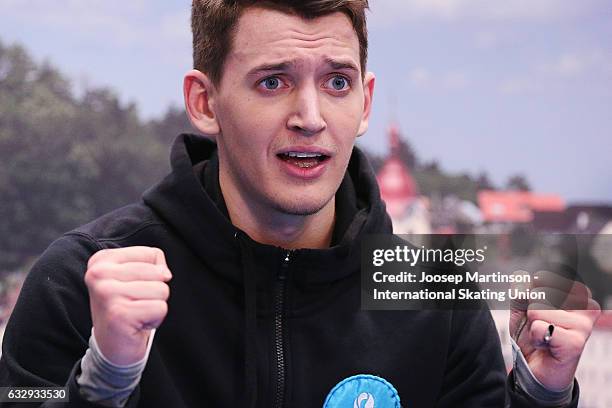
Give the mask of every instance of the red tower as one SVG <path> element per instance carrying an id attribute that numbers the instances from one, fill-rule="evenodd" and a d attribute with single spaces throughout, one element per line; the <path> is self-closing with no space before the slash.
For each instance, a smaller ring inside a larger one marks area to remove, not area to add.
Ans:
<path id="1" fill-rule="evenodd" d="M 417 189 L 416 184 L 406 164 L 401 161 L 399 157 L 400 141 L 400 135 L 399 130 L 396 125 L 390 125 L 388 132 L 388 137 L 390 149 L 390 154 L 377 175 L 377 179 L 380 189 L 382 198 L 385 202 L 387 207 L 387 211 L 392 218 L 401 217 L 417 195 Z"/>

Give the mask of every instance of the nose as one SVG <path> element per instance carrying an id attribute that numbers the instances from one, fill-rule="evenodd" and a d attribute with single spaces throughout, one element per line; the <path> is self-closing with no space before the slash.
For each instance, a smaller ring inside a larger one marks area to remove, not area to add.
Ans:
<path id="1" fill-rule="evenodd" d="M 307 136 L 311 136 L 319 133 L 326 129 L 326 123 L 321 114 L 319 95 L 315 86 L 306 86 L 297 90 L 295 94 L 294 105 L 294 109 L 287 122 L 287 126 L 289 130 L 295 131 Z"/>

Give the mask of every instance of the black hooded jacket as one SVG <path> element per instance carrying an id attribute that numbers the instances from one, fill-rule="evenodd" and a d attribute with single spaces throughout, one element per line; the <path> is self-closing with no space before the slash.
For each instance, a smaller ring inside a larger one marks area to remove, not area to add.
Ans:
<path id="1" fill-rule="evenodd" d="M 29 274 L 6 331 L 0 365 L 0 386 L 48 386 L 69 385 L 70 403 L 41 406 L 101 407 L 80 397 L 75 379 L 92 330 L 88 294 L 83 278 L 89 257 L 99 249 L 142 245 L 162 248 L 172 274 L 167 317 L 156 332 L 149 359 L 138 388 L 128 401 L 126 407 L 282 407 L 303 408 L 322 407 L 330 391 L 344 379 L 364 373 L 393 386 L 404 408 L 456 408 L 503 407 L 506 396 L 506 377 L 496 330 L 488 310 L 473 311 L 365 311 L 360 309 L 360 240 L 368 233 L 391 233 L 391 224 L 381 200 L 373 171 L 360 151 L 355 147 L 347 173 L 336 196 L 336 221 L 331 248 L 321 250 L 303 249 L 290 251 L 256 242 L 230 223 L 218 182 L 218 162 L 215 144 L 199 136 L 181 135 L 174 144 L 171 156 L 172 174 L 144 194 L 142 202 L 119 209 L 61 237 L 46 250 Z M 508 384 L 508 395 L 513 407 L 534 407 Z M 328 408 L 361 406 L 362 398 L 359 394 L 342 403 L 329 401 Z M 374 408 L 395 406 L 378 403 Z"/>

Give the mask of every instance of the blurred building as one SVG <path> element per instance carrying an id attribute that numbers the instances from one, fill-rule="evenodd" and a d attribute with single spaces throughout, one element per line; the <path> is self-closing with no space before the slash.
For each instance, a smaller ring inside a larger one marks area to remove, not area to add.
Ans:
<path id="1" fill-rule="evenodd" d="M 542 194 L 525 191 L 504 191 L 482 190 L 478 192 L 478 203 L 482 212 L 483 220 L 489 227 L 490 232 L 507 232 L 513 225 L 530 223 L 534 220 L 536 212 L 541 217 L 548 217 L 552 218 L 559 217 L 566 208 L 565 202 L 560 196 L 552 194 Z"/>
<path id="2" fill-rule="evenodd" d="M 593 234 L 592 256 L 604 278 L 612 279 L 612 206 L 583 204 L 568 206 L 560 195 L 523 191 L 504 191 L 482 190 L 477 193 L 477 205 L 452 195 L 424 197 L 419 194 L 419 189 L 407 165 L 400 158 L 397 152 L 399 144 L 399 132 L 396 127 L 390 127 L 388 135 L 390 153 L 377 175 L 382 197 L 393 220 L 395 233 L 499 233 L 499 249 L 506 245 L 509 251 L 514 240 L 529 234 Z M 595 408 L 612 407 L 612 366 L 609 362 L 612 354 L 612 299 L 598 298 L 604 311 L 589 340 L 582 356 L 576 376 L 580 384 L 581 394 L 579 408 Z M 509 310 L 493 310 L 492 314 L 497 326 L 507 370 L 512 368 L 512 352 L 508 327 Z M 605 237 L 598 243 L 598 237 Z"/>
<path id="3" fill-rule="evenodd" d="M 426 234 L 431 232 L 429 216 L 428 199 L 419 195 L 417 186 L 409 168 L 405 162 L 401 160 L 399 151 L 400 147 L 400 135 L 397 127 L 393 124 L 388 131 L 388 137 L 390 153 L 377 174 L 377 180 L 380 188 L 381 196 L 386 205 L 386 209 L 393 222 L 394 233 L 410 234 L 414 233 Z"/>

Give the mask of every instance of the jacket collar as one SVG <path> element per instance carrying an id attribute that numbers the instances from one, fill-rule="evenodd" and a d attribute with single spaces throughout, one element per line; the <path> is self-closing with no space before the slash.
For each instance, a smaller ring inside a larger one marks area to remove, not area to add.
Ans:
<path id="1" fill-rule="evenodd" d="M 259 284 L 274 278 L 280 262 L 287 253 L 285 249 L 256 242 L 241 231 L 230 222 L 218 182 L 218 165 L 216 161 L 216 144 L 205 137 L 182 133 L 175 141 L 171 151 L 172 172 L 161 182 L 144 193 L 143 200 L 163 219 L 168 223 L 191 249 L 213 270 L 236 282 L 242 281 L 239 255 L 240 247 L 237 237 L 241 233 L 257 262 L 257 280 Z M 295 275 L 295 279 L 307 283 L 320 283 L 338 280 L 359 271 L 361 239 L 367 234 L 392 232 L 391 222 L 385 211 L 373 171 L 363 153 L 356 146 L 351 156 L 346 174 L 336 195 L 337 207 L 337 217 L 332 247 L 324 249 L 300 249 L 292 251 L 292 264 L 298 266 L 302 272 Z"/>

